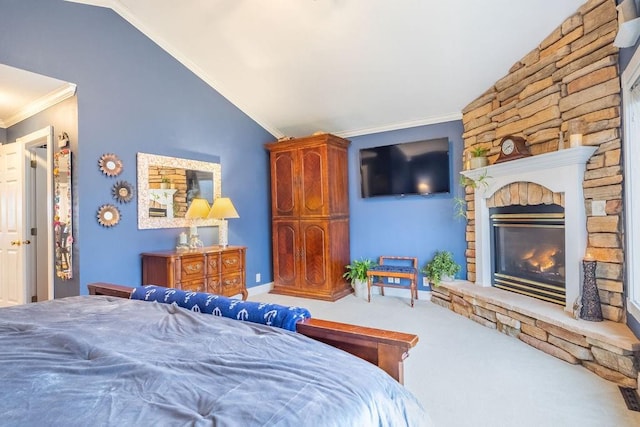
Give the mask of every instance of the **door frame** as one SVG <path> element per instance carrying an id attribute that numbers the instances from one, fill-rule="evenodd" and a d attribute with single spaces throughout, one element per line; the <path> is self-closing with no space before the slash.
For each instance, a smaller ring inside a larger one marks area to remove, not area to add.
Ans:
<path id="1" fill-rule="evenodd" d="M 48 126 L 16 139 L 16 143 L 22 144 L 25 155 L 22 180 L 23 204 L 26 208 L 23 212 L 23 235 L 27 238 L 31 237 L 30 231 L 28 227 L 30 223 L 31 213 L 29 207 L 30 200 L 33 200 L 30 170 L 30 155 L 31 149 L 46 144 L 46 191 L 47 195 L 46 210 L 46 222 L 49 226 L 46 229 L 46 239 L 47 255 L 46 259 L 47 267 L 47 291 L 46 300 L 50 300 L 54 298 L 54 241 L 52 223 L 53 225 L 53 157 L 54 147 L 53 126 Z M 26 259 L 25 265 L 34 265 L 33 259 L 35 250 L 30 248 L 24 255 Z M 27 276 L 26 271 L 23 272 L 25 279 Z M 28 286 L 26 279 L 23 286 Z M 39 231 L 39 237 L 43 235 Z"/>
<path id="2" fill-rule="evenodd" d="M 633 101 L 632 91 L 640 84 L 640 49 L 637 49 L 622 75 L 621 81 L 622 85 L 624 130 L 623 141 L 624 174 L 625 248 L 626 291 L 627 295 L 627 310 L 636 320 L 640 321 L 640 267 L 634 262 L 640 253 L 640 224 L 636 223 L 640 215 L 640 174 L 634 161 L 640 158 L 640 137 L 638 133 L 640 126 L 640 101 Z"/>

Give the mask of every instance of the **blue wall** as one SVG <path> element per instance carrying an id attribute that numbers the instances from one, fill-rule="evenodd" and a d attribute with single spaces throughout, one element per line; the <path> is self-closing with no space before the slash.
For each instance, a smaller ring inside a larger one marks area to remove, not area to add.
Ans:
<path id="1" fill-rule="evenodd" d="M 444 123 L 411 128 L 350 138 L 352 142 L 349 150 L 350 207 L 351 213 L 350 223 L 351 259 L 367 258 L 376 259 L 381 255 L 406 256 L 418 257 L 420 268 L 428 261 L 436 250 L 450 250 L 463 269 L 457 277 L 466 279 L 465 236 L 466 223 L 463 219 L 455 218 L 453 197 L 462 195 L 459 183 L 463 143 L 462 139 L 463 127 L 461 120 Z M 364 199 L 360 197 L 359 149 L 369 147 L 436 138 L 448 136 L 450 143 L 450 154 L 452 182 L 451 187 L 452 194 L 445 195 L 393 197 L 379 197 Z"/>
<path id="2" fill-rule="evenodd" d="M 110 10 L 56 0 L 0 0 L 2 23 L 0 27 L 0 62 L 12 66 L 77 84 L 78 122 L 78 143 L 74 154 L 77 189 L 74 202 L 78 213 L 76 240 L 80 293 L 86 293 L 86 284 L 95 281 L 107 281 L 137 285 L 141 278 L 139 254 L 144 251 L 170 249 L 175 246 L 178 229 L 138 230 L 136 202 L 120 206 L 122 220 L 115 228 L 103 228 L 95 221 L 98 206 L 112 201 L 110 191 L 115 179 L 102 176 L 96 164 L 102 153 L 113 152 L 123 160 L 124 171 L 117 179 L 136 183 L 136 152 L 142 152 L 210 161 L 221 160 L 223 179 L 222 192 L 233 200 L 241 218 L 230 221 L 230 244 L 247 245 L 247 284 L 252 287 L 256 273 L 261 273 L 263 278 L 271 277 L 270 240 L 267 159 L 262 144 L 274 140 L 271 135 L 133 27 Z"/>

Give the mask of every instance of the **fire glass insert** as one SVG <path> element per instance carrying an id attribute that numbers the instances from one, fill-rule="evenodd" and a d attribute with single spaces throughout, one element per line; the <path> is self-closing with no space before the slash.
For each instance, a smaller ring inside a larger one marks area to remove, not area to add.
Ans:
<path id="1" fill-rule="evenodd" d="M 564 208 L 558 205 L 535 205 L 533 206 L 510 206 L 491 209 L 490 213 L 492 234 L 493 286 L 564 306 L 566 297 L 565 276 L 565 247 Z"/>

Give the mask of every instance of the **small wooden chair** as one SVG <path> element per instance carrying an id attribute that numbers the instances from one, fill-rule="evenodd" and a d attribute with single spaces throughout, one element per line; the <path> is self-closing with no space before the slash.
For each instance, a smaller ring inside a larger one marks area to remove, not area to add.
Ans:
<path id="1" fill-rule="evenodd" d="M 417 261 L 417 257 L 387 256 L 379 256 L 379 265 L 369 268 L 367 272 L 368 298 L 369 303 L 371 299 L 371 286 L 377 286 L 381 288 L 381 295 L 384 295 L 384 287 L 397 288 L 402 288 L 407 289 L 406 285 L 384 283 L 384 278 L 389 278 L 410 279 L 411 307 L 414 307 L 414 299 L 418 299 L 417 282 L 418 272 Z M 387 263 L 390 261 L 399 261 L 397 260 L 410 262 L 411 266 L 396 265 Z M 378 281 L 373 280 L 377 277 Z"/>

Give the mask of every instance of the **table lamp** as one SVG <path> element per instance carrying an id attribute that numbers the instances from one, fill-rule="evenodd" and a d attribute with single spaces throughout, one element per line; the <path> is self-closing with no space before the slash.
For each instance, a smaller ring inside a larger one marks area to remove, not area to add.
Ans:
<path id="1" fill-rule="evenodd" d="M 220 197 L 215 199 L 210 211 L 209 210 L 207 218 L 212 219 L 218 219 L 224 221 L 228 218 L 240 218 L 230 199 L 226 197 Z M 219 245 L 225 248 L 228 244 L 227 237 L 227 233 L 219 233 Z"/>
<path id="2" fill-rule="evenodd" d="M 202 198 L 194 198 L 191 202 L 184 218 L 193 220 L 193 224 L 190 228 L 190 232 L 189 249 L 199 249 L 203 247 L 203 242 L 198 238 L 197 224 L 199 219 L 207 218 L 210 208 L 207 200 Z"/>

